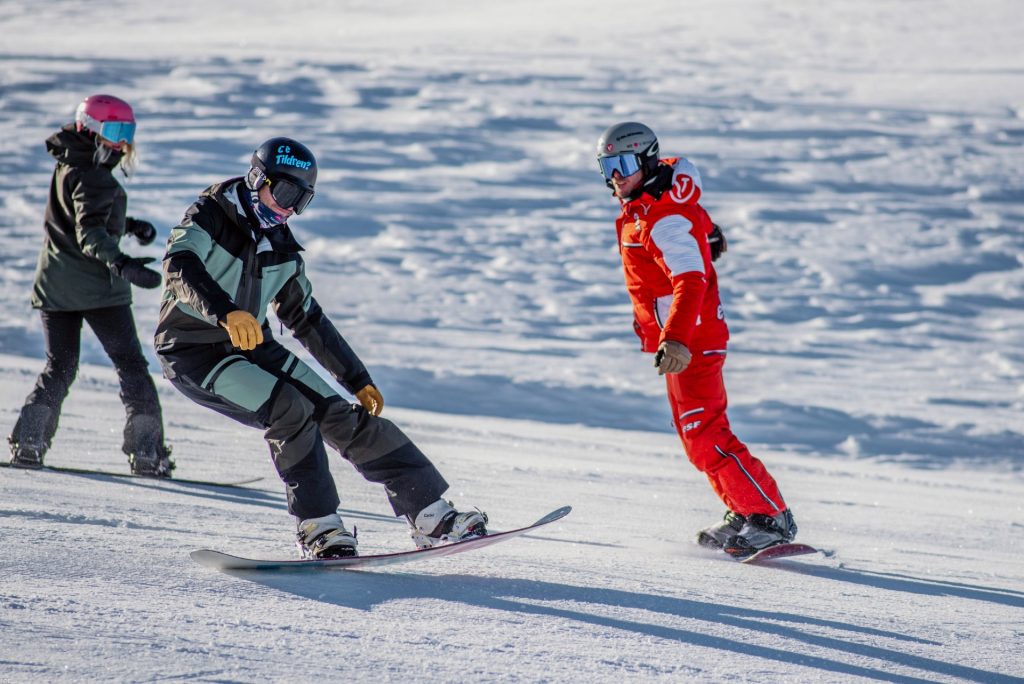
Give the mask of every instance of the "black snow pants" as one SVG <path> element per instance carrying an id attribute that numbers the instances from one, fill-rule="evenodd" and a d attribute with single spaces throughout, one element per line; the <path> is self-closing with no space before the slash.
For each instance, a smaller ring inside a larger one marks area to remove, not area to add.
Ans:
<path id="1" fill-rule="evenodd" d="M 126 454 L 153 447 L 164 449 L 163 420 L 157 393 L 142 351 L 130 305 L 78 311 L 40 311 L 44 336 L 46 364 L 32 391 L 28 396 L 10 438 L 13 443 L 41 445 L 45 451 L 49 448 L 58 425 L 61 408 L 79 369 L 81 333 L 83 321 L 88 323 L 113 363 L 120 382 L 120 398 L 126 409 L 123 450 Z"/>
<path id="2" fill-rule="evenodd" d="M 395 516 L 414 515 L 441 497 L 449 486 L 428 458 L 391 421 L 371 415 L 360 405 L 347 402 L 324 379 L 270 336 L 268 328 L 264 328 L 265 341 L 252 351 L 242 351 L 227 344 L 176 345 L 171 349 L 157 349 L 166 378 L 189 399 L 246 425 L 263 429 L 274 466 L 285 485 L 289 512 L 301 521 L 334 513 L 341 504 L 335 482 L 330 472 L 324 440 L 350 462 L 367 481 L 383 484 Z"/>

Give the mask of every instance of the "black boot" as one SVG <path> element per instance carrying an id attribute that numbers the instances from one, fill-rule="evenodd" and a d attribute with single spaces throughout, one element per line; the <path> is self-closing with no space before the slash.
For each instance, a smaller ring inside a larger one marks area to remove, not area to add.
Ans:
<path id="1" fill-rule="evenodd" d="M 171 448 L 165 445 L 161 445 L 153 449 L 136 450 L 129 454 L 129 462 L 132 474 L 150 477 L 163 478 L 171 478 L 171 471 L 175 468 L 175 464 L 170 458 Z"/>
<path id="2" fill-rule="evenodd" d="M 133 474 L 151 477 L 169 478 L 175 465 L 170 459 L 171 449 L 163 441 L 163 431 L 160 417 L 147 414 L 137 414 L 130 417 L 124 431 L 124 443 L 122 449 L 128 456 L 129 463 Z"/>
<path id="3" fill-rule="evenodd" d="M 10 464 L 15 468 L 38 469 L 43 467 L 43 458 L 46 451 L 41 444 L 28 444 L 15 442 L 10 436 L 8 439 L 11 449 L 11 457 Z"/>
<path id="4" fill-rule="evenodd" d="M 11 465 L 15 467 L 37 469 L 43 467 L 43 458 L 49 447 L 51 438 L 56 426 L 52 409 L 48 406 L 36 404 L 26 404 L 22 409 L 20 416 L 8 440 L 11 448 Z"/>

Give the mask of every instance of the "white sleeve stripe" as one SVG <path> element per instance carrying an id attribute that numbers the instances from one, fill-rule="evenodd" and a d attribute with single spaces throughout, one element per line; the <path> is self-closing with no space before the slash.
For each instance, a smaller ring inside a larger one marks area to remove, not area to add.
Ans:
<path id="1" fill-rule="evenodd" d="M 655 244 L 661 251 L 664 259 L 670 270 L 673 277 L 687 272 L 695 272 L 704 273 L 704 263 L 698 243 L 691 233 L 692 223 L 682 216 L 675 214 L 663 218 L 655 224 L 651 232 L 651 237 Z"/>

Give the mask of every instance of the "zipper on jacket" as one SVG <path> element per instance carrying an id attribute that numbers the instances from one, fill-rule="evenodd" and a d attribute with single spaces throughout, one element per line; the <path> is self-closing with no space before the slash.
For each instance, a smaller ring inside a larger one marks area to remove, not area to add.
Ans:
<path id="1" fill-rule="evenodd" d="M 237 303 L 241 309 L 250 313 L 259 319 L 259 313 L 255 308 L 259 301 L 259 277 L 258 256 L 256 252 L 256 243 L 252 242 L 249 246 L 244 257 L 243 269 L 239 291 L 239 299 Z"/>

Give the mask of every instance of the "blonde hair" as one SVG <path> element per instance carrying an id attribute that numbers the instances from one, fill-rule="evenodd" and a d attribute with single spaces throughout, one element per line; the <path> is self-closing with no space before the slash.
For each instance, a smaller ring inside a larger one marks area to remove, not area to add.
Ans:
<path id="1" fill-rule="evenodd" d="M 123 154 L 120 165 L 122 171 L 126 177 L 131 177 L 136 170 L 138 163 L 138 157 L 136 147 L 133 143 L 125 143 L 122 149 Z"/>
<path id="2" fill-rule="evenodd" d="M 93 158 L 95 164 L 105 163 L 114 153 L 121 153 L 121 158 L 118 163 L 124 176 L 127 178 L 134 174 L 138 161 L 138 157 L 135 145 L 131 143 L 124 143 L 119 150 L 104 144 L 104 140 L 99 134 L 94 134 L 95 142 L 95 150 Z"/>

